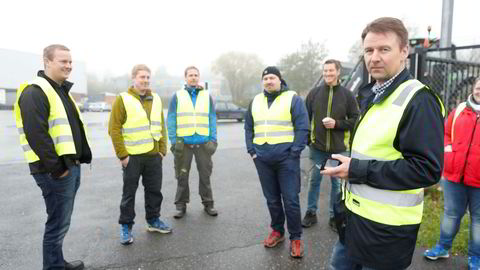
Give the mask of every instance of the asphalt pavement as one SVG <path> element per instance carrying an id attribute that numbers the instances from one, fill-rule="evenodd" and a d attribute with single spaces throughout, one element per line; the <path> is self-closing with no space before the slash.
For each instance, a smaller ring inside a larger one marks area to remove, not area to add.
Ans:
<path id="1" fill-rule="evenodd" d="M 289 240 L 276 247 L 271 249 L 264 248 L 262 241 L 269 231 L 269 215 L 254 166 L 244 147 L 243 138 L 243 124 L 229 121 L 219 122 L 219 148 L 213 158 L 214 165 L 212 183 L 215 206 L 219 212 L 218 217 L 210 217 L 204 212 L 198 192 L 198 174 L 193 164 L 190 179 L 191 202 L 183 219 L 177 220 L 173 218 L 175 207 L 173 203 L 176 187 L 173 169 L 173 156 L 169 153 L 163 161 L 163 199 L 161 217 L 173 226 L 173 232 L 169 234 L 150 233 L 145 230 L 143 187 L 139 186 L 136 203 L 136 223 L 133 228 L 134 242 L 131 246 L 120 246 L 118 219 L 122 185 L 121 168 L 111 149 L 111 143 L 105 135 L 105 114 L 92 116 L 89 125 L 94 128 L 93 144 L 103 151 L 94 149 L 94 154 L 99 153 L 90 165 L 82 165 L 82 181 L 75 203 L 71 226 L 64 243 L 64 255 L 67 260 L 81 259 L 86 263 L 86 269 L 300 269 L 326 269 L 333 245 L 338 237 L 328 227 L 328 216 L 326 208 L 330 186 L 329 181 L 322 181 L 318 224 L 304 231 L 305 255 L 303 259 L 292 259 L 289 255 Z M 30 175 L 27 164 L 20 161 L 20 157 L 4 157 L 0 161 L 0 269 L 41 269 L 42 253 L 42 238 L 46 214 L 41 192 Z M 424 270 L 437 269 L 467 269 L 465 257 L 454 257 L 440 262 L 427 262 L 421 255 L 424 249 L 418 248 L 410 269 Z M 0 131 L 5 131 L 0 139 L 0 147 L 8 153 L 18 153 L 12 148 L 19 147 L 17 135 L 11 132 L 12 123 L 4 117 L 6 113 L 0 112 L 1 120 Z M 310 167 L 307 149 L 302 154 L 302 189 L 301 193 L 302 215 L 306 204 L 307 172 Z"/>

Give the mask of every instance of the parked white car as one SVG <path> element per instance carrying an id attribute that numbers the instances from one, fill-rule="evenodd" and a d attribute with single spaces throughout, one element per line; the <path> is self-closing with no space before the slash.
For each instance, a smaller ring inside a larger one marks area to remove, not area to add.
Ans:
<path id="1" fill-rule="evenodd" d="M 98 112 L 111 111 L 111 105 L 105 102 L 93 102 L 95 103 L 90 103 L 88 107 L 88 110 L 94 112 Z"/>

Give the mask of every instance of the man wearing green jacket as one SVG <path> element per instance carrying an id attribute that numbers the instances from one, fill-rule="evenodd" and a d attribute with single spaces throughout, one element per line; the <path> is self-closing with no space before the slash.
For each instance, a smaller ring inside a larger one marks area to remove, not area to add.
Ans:
<path id="1" fill-rule="evenodd" d="M 162 181 L 162 160 L 166 153 L 166 133 L 161 100 L 159 96 L 150 89 L 150 70 L 145 64 L 135 65 L 132 71 L 133 86 L 118 96 L 113 104 L 109 124 L 109 131 L 116 154 L 120 161 L 123 172 L 123 192 L 120 206 L 121 244 L 126 245 L 133 243 L 132 227 L 134 223 L 135 213 L 134 207 L 135 203 L 135 195 L 141 175 L 145 190 L 145 207 L 147 226 L 147 231 L 165 233 L 169 233 L 173 230 L 166 223 L 159 219 L 160 215 L 160 208 L 163 198 L 161 191 Z"/>

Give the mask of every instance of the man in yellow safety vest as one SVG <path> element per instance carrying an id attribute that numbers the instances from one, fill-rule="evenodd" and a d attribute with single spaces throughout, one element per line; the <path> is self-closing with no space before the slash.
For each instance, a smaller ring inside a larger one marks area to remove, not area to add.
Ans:
<path id="1" fill-rule="evenodd" d="M 161 191 L 162 183 L 162 161 L 166 153 L 166 133 L 164 125 L 163 109 L 160 97 L 150 89 L 150 70 L 146 65 L 138 64 L 132 70 L 132 76 L 133 84 L 129 89 L 118 96 L 113 104 L 109 122 L 109 131 L 116 154 L 120 161 L 123 172 L 123 192 L 120 207 L 119 223 L 121 226 L 120 243 L 126 245 L 133 243 L 132 228 L 135 216 L 135 196 L 139 181 L 141 175 L 145 193 L 145 215 L 147 231 L 163 233 L 170 233 L 172 230 L 169 225 L 160 219 L 160 209 L 163 198 Z"/>
<path id="2" fill-rule="evenodd" d="M 86 129 L 80 112 L 73 98 L 69 92 L 74 84 L 67 80 L 72 70 L 72 60 L 70 51 L 65 45 L 54 44 L 44 48 L 43 57 L 45 70 L 38 72 L 37 77 L 30 82 L 21 85 L 17 92 L 17 98 L 14 108 L 16 123 L 20 136 L 20 141 L 32 175 L 42 192 L 46 206 L 47 218 L 43 240 L 43 269 L 83 269 L 85 264 L 81 261 L 65 262 L 62 249 L 64 238 L 69 228 L 76 194 L 80 184 L 80 163 L 91 163 L 92 155 L 87 138 Z"/>
<path id="3" fill-rule="evenodd" d="M 429 87 L 414 79 L 406 68 L 406 62 L 408 55 L 408 33 L 402 22 L 396 18 L 384 17 L 375 20 L 367 25 L 362 34 L 365 64 L 373 80 L 364 88 L 360 90 L 365 100 L 360 100 L 362 113 L 354 131 L 350 157 L 332 154 L 332 158 L 339 160 L 341 165 L 321 171 L 322 174 L 339 177 L 347 181 L 343 196 L 346 208 L 346 217 L 345 230 L 340 231 L 340 239 L 334 247 L 329 269 L 405 269 L 410 265 L 415 246 L 418 231 L 422 220 L 424 188 L 438 182 L 442 173 L 443 161 L 443 105 L 438 97 Z"/>

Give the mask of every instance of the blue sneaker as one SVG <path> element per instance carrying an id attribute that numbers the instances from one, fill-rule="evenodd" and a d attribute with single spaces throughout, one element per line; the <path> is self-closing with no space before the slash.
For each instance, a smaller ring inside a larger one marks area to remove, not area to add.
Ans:
<path id="1" fill-rule="evenodd" d="M 133 243 L 132 229 L 131 228 L 128 224 L 121 224 L 121 228 L 120 243 L 124 245 L 128 245 L 132 243 Z"/>
<path id="2" fill-rule="evenodd" d="M 469 256 L 468 259 L 468 269 L 471 270 L 480 270 L 480 257 L 478 256 Z"/>
<path id="3" fill-rule="evenodd" d="M 156 218 L 149 221 L 147 221 L 147 231 L 152 232 L 166 233 L 170 233 L 172 232 L 172 228 L 167 224 L 158 218 Z"/>
<path id="4" fill-rule="evenodd" d="M 440 258 L 448 258 L 449 256 L 448 250 L 447 250 L 442 246 L 438 244 L 436 246 L 429 250 L 426 250 L 424 253 L 424 257 L 431 260 L 436 260 Z"/>

